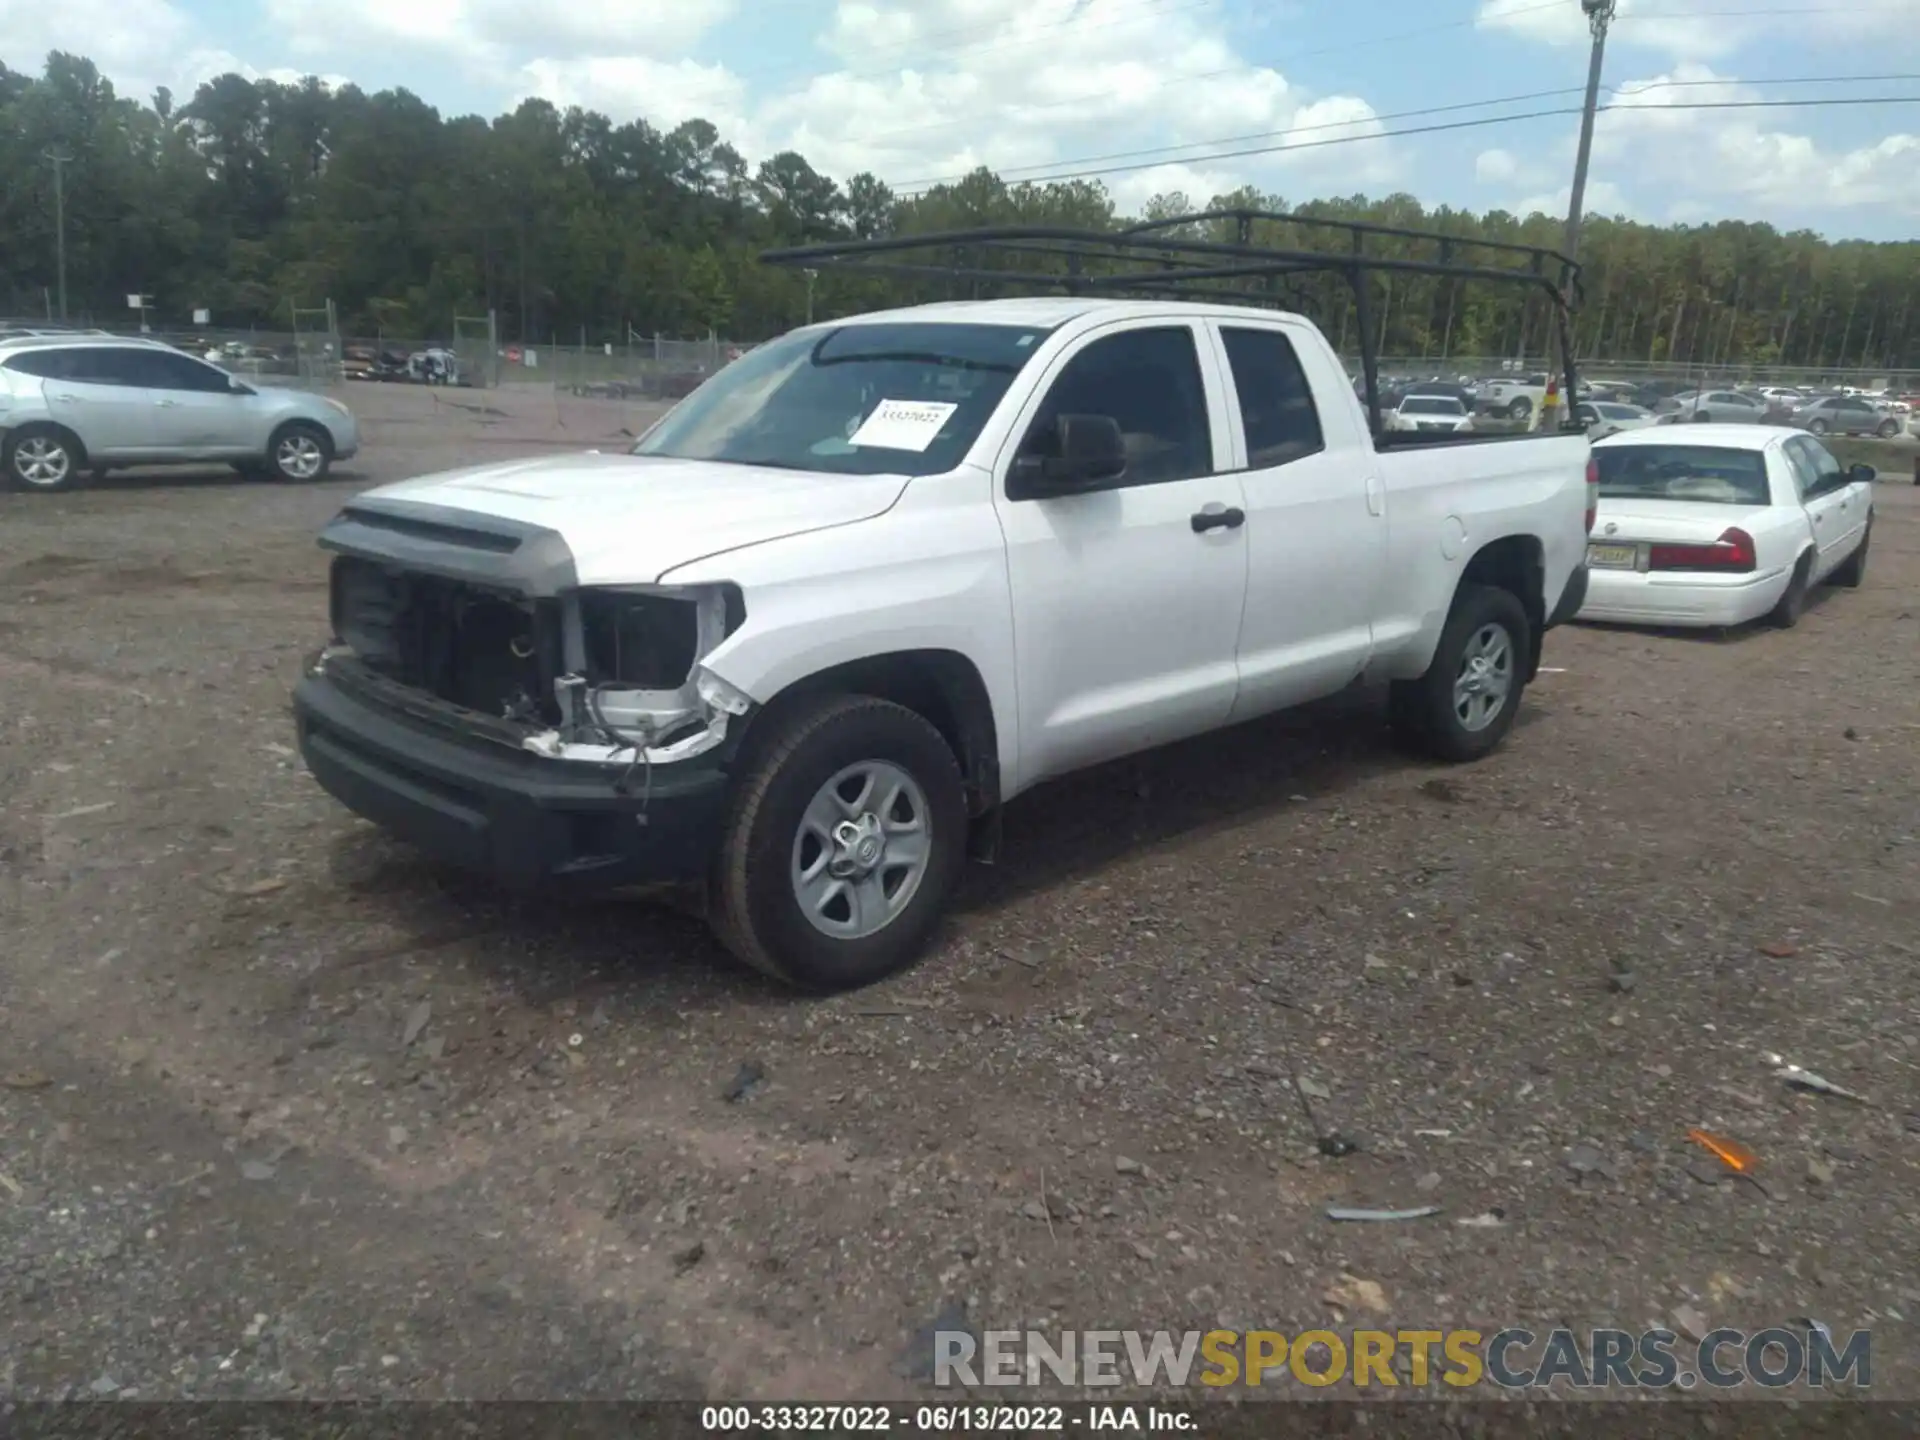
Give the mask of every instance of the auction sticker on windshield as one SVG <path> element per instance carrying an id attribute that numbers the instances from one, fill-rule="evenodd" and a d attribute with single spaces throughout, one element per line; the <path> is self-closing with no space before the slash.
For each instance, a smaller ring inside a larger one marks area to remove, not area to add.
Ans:
<path id="1" fill-rule="evenodd" d="M 847 441 L 853 446 L 881 448 L 922 453 L 929 447 L 958 406 L 950 402 L 915 402 L 884 399 Z"/>
<path id="2" fill-rule="evenodd" d="M 1593 567 L 1629 569 L 1636 568 L 1638 546 L 1632 545 L 1612 545 L 1597 544 L 1589 546 L 1588 561 Z"/>

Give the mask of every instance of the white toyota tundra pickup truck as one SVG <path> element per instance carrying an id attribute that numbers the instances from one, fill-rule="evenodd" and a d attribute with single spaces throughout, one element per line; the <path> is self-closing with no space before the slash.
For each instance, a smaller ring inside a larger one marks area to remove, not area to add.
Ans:
<path id="1" fill-rule="evenodd" d="M 718 373 L 624 453 L 555 454 L 393 483 L 352 500 L 329 525 L 332 641 L 308 665 L 294 696 L 300 745 L 313 776 L 343 803 L 445 861 L 521 886 L 701 882 L 719 936 L 748 963 L 805 988 L 856 986 L 905 965 L 924 944 L 971 855 L 990 858 L 1006 801 L 1067 772 L 1297 705 L 1362 682 L 1388 682 L 1393 728 L 1430 757 L 1469 762 L 1501 743 L 1540 661 L 1543 633 L 1580 609 L 1595 497 L 1585 434 L 1373 436 L 1340 361 L 1313 323 L 1282 311 L 1179 301 L 1041 298 L 936 304 L 813 325 L 761 346 Z"/>

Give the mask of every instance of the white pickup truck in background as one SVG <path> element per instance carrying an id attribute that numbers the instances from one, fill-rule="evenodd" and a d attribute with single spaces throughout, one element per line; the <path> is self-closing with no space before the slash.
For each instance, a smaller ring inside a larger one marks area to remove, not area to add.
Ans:
<path id="1" fill-rule="evenodd" d="M 1492 380 L 1481 385 L 1475 392 L 1475 407 L 1479 412 L 1512 420 L 1527 420 L 1542 406 L 1549 386 L 1549 377 L 1544 373 L 1536 373 L 1511 380 Z"/>
<path id="2" fill-rule="evenodd" d="M 716 930 L 738 955 L 775 976 L 815 989 L 862 984 L 909 962 L 937 924 L 969 854 L 991 855 L 1004 802 L 1065 773 L 1376 681 L 1389 684 L 1392 727 L 1421 753 L 1452 762 L 1484 757 L 1505 737 L 1539 661 L 1543 633 L 1580 609 L 1594 496 L 1586 436 L 1372 435 L 1338 358 L 1312 322 L 1273 309 L 1075 297 L 937 304 L 814 325 L 763 345 L 716 375 L 623 454 L 571 454 L 499 464 L 387 486 L 351 501 L 321 536 L 333 560 L 332 638 L 295 694 L 300 742 L 310 770 L 340 801 L 441 858 L 518 885 L 704 881 Z"/>

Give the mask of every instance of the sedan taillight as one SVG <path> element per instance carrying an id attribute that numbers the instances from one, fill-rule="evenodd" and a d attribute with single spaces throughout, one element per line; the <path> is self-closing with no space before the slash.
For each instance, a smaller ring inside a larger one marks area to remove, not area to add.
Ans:
<path id="1" fill-rule="evenodd" d="M 1757 569 L 1757 549 L 1752 536 L 1738 528 L 1728 528 L 1713 544 L 1653 544 L 1649 551 L 1649 570 L 1727 573 L 1748 573 Z"/>

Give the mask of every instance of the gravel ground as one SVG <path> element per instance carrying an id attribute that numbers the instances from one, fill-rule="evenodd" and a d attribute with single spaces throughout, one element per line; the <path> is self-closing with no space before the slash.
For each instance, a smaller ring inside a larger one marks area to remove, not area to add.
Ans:
<path id="1" fill-rule="evenodd" d="M 1471 770 L 1427 770 L 1390 749 L 1373 699 L 1348 699 L 1049 786 L 1012 806 L 1002 865 L 977 871 L 936 952 L 895 982 L 823 1003 L 780 994 L 728 961 L 694 921 L 635 901 L 512 903 L 423 863 L 320 793 L 294 755 L 287 700 L 301 653 L 324 637 L 324 564 L 311 536 L 356 488 L 460 462 L 626 442 L 646 409 L 547 397 L 355 387 L 368 449 L 323 487 L 250 486 L 222 473 L 120 477 L 69 497 L 0 497 L 0 1279 L 0 1394 L 57 1395 L 908 1398 L 910 1337 L 956 1305 L 982 1327 L 1389 1326 L 1721 1323 L 1755 1330 L 1803 1316 L 1875 1331 L 1874 1392 L 1920 1395 L 1911 1328 L 1920 1311 L 1920 975 L 1920 694 L 1914 685 L 1920 489 L 1885 483 L 1867 587 L 1820 597 L 1797 630 L 1705 638 L 1571 627 L 1558 633 L 1509 747 Z M 1750 1145 L 1766 1188 L 1700 1177 L 1694 1125 Z M 1792 1093 L 1770 1075 L 1773 1051 L 1871 1099 L 1862 1105 Z M 1397 1225 L 1333 1226 L 1325 1207 L 1440 1204 L 1441 1217 Z M 1357 1153 L 1323 1156 L 1316 1129 L 1356 1138 Z M 743 1064 L 764 1078 L 727 1099 Z"/>

